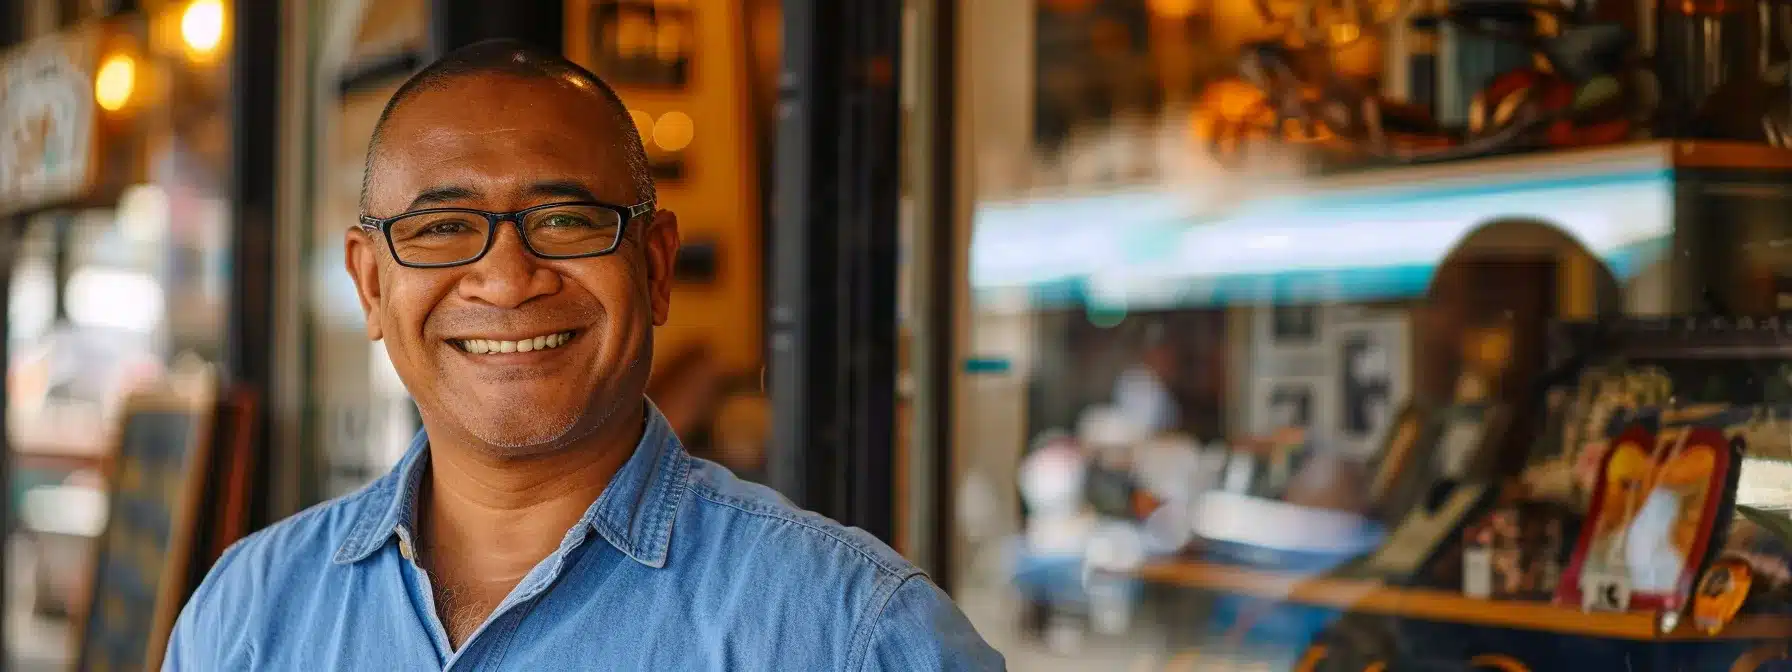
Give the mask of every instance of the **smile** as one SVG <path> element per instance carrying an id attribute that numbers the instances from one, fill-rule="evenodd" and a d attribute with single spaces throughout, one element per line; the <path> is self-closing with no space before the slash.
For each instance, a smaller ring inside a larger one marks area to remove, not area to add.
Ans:
<path id="1" fill-rule="evenodd" d="M 572 340 L 577 330 L 571 330 L 516 340 L 472 339 L 452 339 L 448 341 L 459 349 L 470 354 L 484 354 L 521 353 L 557 348 Z"/>

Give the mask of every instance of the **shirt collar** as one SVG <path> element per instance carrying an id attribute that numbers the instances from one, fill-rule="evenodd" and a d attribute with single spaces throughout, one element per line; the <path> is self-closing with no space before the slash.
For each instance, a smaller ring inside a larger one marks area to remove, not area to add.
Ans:
<path id="1" fill-rule="evenodd" d="M 666 564 L 673 521 L 685 493 L 691 459 L 656 406 L 647 400 L 644 433 L 635 451 L 575 526 L 575 530 L 586 525 L 633 560 L 658 569 Z M 427 465 L 428 439 L 425 432 L 420 431 L 393 470 L 367 488 L 367 502 L 334 557 L 337 564 L 355 563 L 367 558 L 393 538 L 400 526 L 412 527 L 418 490 Z M 584 536 L 568 534 L 568 539 Z"/>

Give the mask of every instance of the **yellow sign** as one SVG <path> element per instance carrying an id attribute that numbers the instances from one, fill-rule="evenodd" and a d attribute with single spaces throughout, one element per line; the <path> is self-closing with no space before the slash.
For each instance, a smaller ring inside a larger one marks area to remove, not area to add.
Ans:
<path id="1" fill-rule="evenodd" d="M 93 75 L 99 50 L 99 31 L 90 29 L 43 37 L 27 43 L 0 56 L 0 214 L 8 214 L 51 206 L 81 198 L 90 189 L 99 126 L 94 98 Z"/>

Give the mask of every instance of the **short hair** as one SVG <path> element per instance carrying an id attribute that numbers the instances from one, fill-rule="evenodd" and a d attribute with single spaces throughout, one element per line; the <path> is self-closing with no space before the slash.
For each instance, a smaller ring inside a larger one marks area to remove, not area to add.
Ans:
<path id="1" fill-rule="evenodd" d="M 609 112 L 623 132 L 623 152 L 639 203 L 655 199 L 655 187 L 643 142 L 627 108 L 615 91 L 597 75 L 561 56 L 543 51 L 515 39 L 492 39 L 475 43 L 453 51 L 414 74 L 401 85 L 384 107 L 372 132 L 365 161 L 360 203 L 361 212 L 367 215 L 370 188 L 374 165 L 388 120 L 401 105 L 422 92 L 443 88 L 457 79 L 485 75 L 500 75 L 528 79 L 570 80 L 585 85 L 599 93 L 609 103 Z"/>

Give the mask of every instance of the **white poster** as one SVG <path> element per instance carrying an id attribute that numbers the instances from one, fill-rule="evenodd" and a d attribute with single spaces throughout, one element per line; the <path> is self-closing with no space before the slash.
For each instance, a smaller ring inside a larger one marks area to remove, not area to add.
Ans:
<path id="1" fill-rule="evenodd" d="M 54 35 L 35 40 L 8 53 L 0 65 L 0 214 L 47 206 L 79 197 L 88 186 L 94 137 L 97 128 L 91 75 L 96 41 L 91 31 Z"/>
<path id="2" fill-rule="evenodd" d="M 1248 431 L 1258 433 L 1285 427 L 1304 427 L 1315 444 L 1356 456 L 1368 457 L 1384 443 L 1397 411 L 1410 399 L 1410 353 L 1407 317 L 1401 312 L 1349 306 L 1286 305 L 1255 308 L 1251 334 Z"/>
<path id="3" fill-rule="evenodd" d="M 1373 321 L 1365 321 L 1339 326 L 1334 344 L 1339 371 L 1335 377 L 1337 392 L 1335 400 L 1337 423 L 1335 435 L 1338 446 L 1353 455 L 1368 456 L 1384 443 L 1399 408 L 1406 403 L 1410 394 L 1408 365 L 1410 358 L 1406 319 L 1384 318 Z"/>

